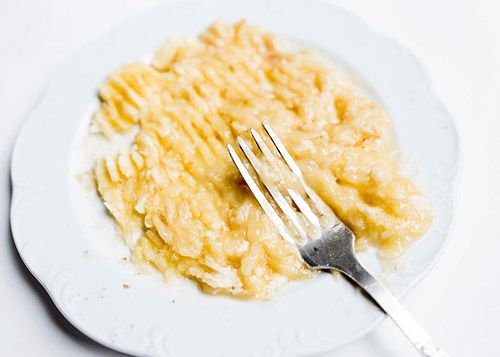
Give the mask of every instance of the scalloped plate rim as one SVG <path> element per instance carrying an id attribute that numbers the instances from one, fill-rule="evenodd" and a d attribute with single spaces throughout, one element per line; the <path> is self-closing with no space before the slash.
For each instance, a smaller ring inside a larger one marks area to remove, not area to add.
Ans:
<path id="1" fill-rule="evenodd" d="M 76 53 L 70 56 L 53 75 L 42 96 L 26 117 L 27 118 L 19 131 L 18 138 L 15 142 L 10 165 L 12 185 L 12 194 L 11 207 L 18 203 L 18 198 L 16 192 L 18 188 L 14 176 L 16 167 L 18 152 L 24 143 L 19 139 L 27 129 L 28 125 L 37 119 L 32 115 L 48 100 L 46 93 L 54 86 L 54 82 L 63 71 L 66 66 L 71 64 L 72 60 L 80 56 L 80 54 L 90 49 L 101 40 L 119 32 L 133 21 L 141 18 L 159 8 L 168 7 L 173 4 L 195 3 L 195 1 L 176 1 L 156 6 L 146 10 L 123 22 L 114 29 L 101 37 L 86 44 Z M 30 272 L 45 289 L 62 315 L 83 333 L 98 342 L 112 349 L 122 352 L 136 354 L 140 352 L 125 348 L 111 343 L 97 334 L 94 334 L 92 330 L 80 325 L 77 320 L 67 313 L 46 283 L 36 272 L 31 263 L 23 254 L 20 245 L 21 241 L 20 234 L 15 234 L 16 227 L 14 223 L 13 210 L 10 215 L 11 229 L 15 245 L 23 262 Z M 363 24 L 366 30 L 404 50 L 405 54 L 410 56 L 414 65 L 420 68 L 425 79 L 429 84 L 428 95 L 433 97 L 441 104 L 441 100 L 437 96 L 433 88 L 429 77 L 422 65 L 414 55 L 398 42 L 389 37 L 374 30 L 368 26 L 359 17 L 336 5 L 324 2 L 324 4 L 352 19 Z M 429 273 L 442 255 L 449 243 L 455 218 L 455 211 L 452 206 L 451 219 L 446 236 L 437 252 L 428 266 L 414 279 L 407 285 L 399 296 L 403 296 Z M 460 136 L 456 126 L 447 110 L 446 114 L 450 119 L 449 124 L 454 132 L 457 141 L 455 171 L 452 178 L 449 182 L 452 202 L 456 202 L 457 186 L 461 168 L 462 157 L 460 145 Z M 342 344 L 348 343 L 359 338 L 373 329 L 385 317 L 381 316 L 363 330 L 360 331 Z M 331 349 L 327 349 L 313 351 L 317 353 Z"/>

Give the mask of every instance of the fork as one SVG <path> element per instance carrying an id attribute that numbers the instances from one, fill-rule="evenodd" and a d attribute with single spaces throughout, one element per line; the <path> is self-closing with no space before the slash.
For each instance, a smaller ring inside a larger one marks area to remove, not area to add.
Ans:
<path id="1" fill-rule="evenodd" d="M 329 270 L 338 270 L 346 275 L 364 289 L 385 313 L 389 315 L 422 355 L 430 357 L 444 357 L 449 355 L 442 349 L 437 347 L 425 331 L 391 293 L 372 276 L 359 262 L 354 251 L 354 234 L 337 218 L 326 204 L 305 182 L 302 172 L 266 120 L 261 124 L 283 160 L 273 154 L 263 139 L 253 128 L 249 130 L 260 151 L 260 159 L 252 150 L 249 144 L 240 137 L 236 138 L 238 144 L 260 181 L 256 181 L 231 145 L 227 144 L 228 151 L 235 165 L 260 205 L 284 239 L 296 246 L 305 263 L 310 269 Z M 281 211 L 281 216 L 271 204 L 261 188 L 263 185 Z"/>

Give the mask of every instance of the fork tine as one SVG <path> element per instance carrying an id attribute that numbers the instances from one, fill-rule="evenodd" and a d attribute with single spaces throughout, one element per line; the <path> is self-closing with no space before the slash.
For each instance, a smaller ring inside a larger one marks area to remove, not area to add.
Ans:
<path id="1" fill-rule="evenodd" d="M 254 154 L 246 142 L 241 137 L 237 137 L 237 142 L 250 163 L 253 167 L 261 179 L 262 182 L 283 212 L 290 221 L 293 227 L 297 232 L 300 238 L 297 243 L 302 245 L 306 243 L 308 236 L 304 228 L 300 218 L 295 211 L 289 204 L 278 189 L 275 184 L 269 182 L 264 178 L 260 161 Z"/>
<path id="2" fill-rule="evenodd" d="M 256 199 L 264 211 L 271 220 L 274 225 L 277 229 L 280 234 L 284 239 L 290 243 L 295 244 L 295 242 L 285 225 L 283 221 L 275 211 L 265 196 L 260 190 L 258 186 L 231 145 L 227 143 L 227 148 L 232 159 L 235 165 L 247 184 Z"/>
<path id="3" fill-rule="evenodd" d="M 317 227 L 321 227 L 320 221 L 317 216 L 316 216 L 312 210 L 309 205 L 300 194 L 293 190 L 287 187 L 287 191 L 292 199 L 296 204 L 299 209 L 309 221 L 311 224 Z M 311 236 L 311 238 L 315 239 L 315 237 Z M 321 233 L 319 232 L 319 236 L 321 236 Z"/>
<path id="4" fill-rule="evenodd" d="M 269 149 L 266 144 L 257 132 L 257 131 L 252 128 L 250 131 L 259 148 L 267 159 L 271 162 L 272 162 L 276 159 Z"/>
<path id="5" fill-rule="evenodd" d="M 321 216 L 319 220 L 323 228 L 329 228 L 338 222 L 338 220 L 332 211 L 320 197 L 304 181 L 302 172 L 286 149 L 283 144 L 267 121 L 263 121 L 262 124 L 266 132 L 275 146 L 277 150 L 290 169 L 297 177 L 303 189 L 315 204 Z M 296 200 L 296 205 L 300 208 L 299 204 Z"/>
<path id="6" fill-rule="evenodd" d="M 310 223 L 319 227 L 320 225 L 318 217 L 314 213 L 309 206 L 309 205 L 296 191 L 289 187 L 286 187 L 287 191 L 293 200 L 297 205 L 299 209 L 309 221 Z M 255 129 L 249 129 L 252 135 L 258 146 L 266 158 L 269 162 L 274 164 L 276 160 L 278 160 L 261 137 Z M 300 170 L 297 166 L 297 170 L 301 171 Z"/>
<path id="7" fill-rule="evenodd" d="M 286 149 L 276 134 L 267 121 L 263 121 L 262 124 L 266 132 L 269 136 L 276 147 L 279 153 L 282 157 L 293 173 L 300 177 L 302 176 L 302 172 L 291 156 Z"/>

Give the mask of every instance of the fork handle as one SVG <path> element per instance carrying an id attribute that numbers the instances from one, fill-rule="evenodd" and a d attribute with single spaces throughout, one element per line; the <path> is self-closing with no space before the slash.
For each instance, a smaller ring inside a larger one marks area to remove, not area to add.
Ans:
<path id="1" fill-rule="evenodd" d="M 383 311 L 392 318 L 392 319 L 419 351 L 426 357 L 449 357 L 448 353 L 436 346 L 427 333 L 420 325 L 390 292 L 373 277 L 359 262 L 355 257 L 347 269 L 338 269 L 355 281 L 359 285 L 373 298 Z"/>

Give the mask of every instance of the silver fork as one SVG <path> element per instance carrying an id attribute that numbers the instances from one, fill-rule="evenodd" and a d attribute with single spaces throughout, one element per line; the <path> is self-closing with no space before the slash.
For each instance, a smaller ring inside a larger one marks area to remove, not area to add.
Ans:
<path id="1" fill-rule="evenodd" d="M 237 142 L 258 177 L 280 209 L 285 220 L 280 217 L 241 160 L 232 146 L 227 144 L 229 154 L 255 197 L 283 238 L 296 246 L 307 266 L 312 269 L 337 270 L 348 276 L 366 291 L 386 314 L 390 316 L 407 337 L 424 356 L 433 357 L 444 357 L 449 355 L 434 344 L 430 337 L 390 292 L 379 283 L 359 262 L 354 251 L 354 234 L 341 222 L 336 218 L 331 210 L 317 194 L 305 183 L 302 172 L 268 123 L 263 121 L 263 128 L 286 164 L 274 155 L 265 142 L 255 130 L 251 129 L 251 134 L 261 152 L 261 158 L 257 157 L 244 139 L 238 137 Z M 271 166 L 279 175 L 270 180 L 268 171 Z M 292 181 L 276 180 L 285 176 L 292 177 Z"/>

